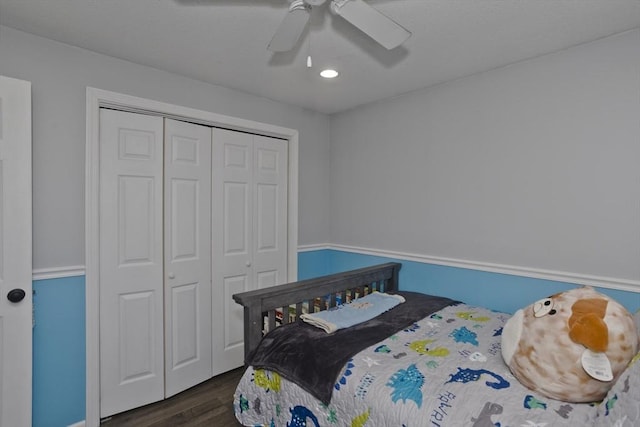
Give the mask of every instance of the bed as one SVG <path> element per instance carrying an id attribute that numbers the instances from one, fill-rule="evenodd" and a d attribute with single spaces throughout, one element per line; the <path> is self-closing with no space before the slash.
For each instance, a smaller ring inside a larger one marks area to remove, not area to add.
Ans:
<path id="1" fill-rule="evenodd" d="M 640 426 L 640 364 L 637 355 L 601 404 L 574 404 L 540 397 L 520 384 L 510 373 L 502 358 L 500 345 L 502 328 L 509 315 L 447 299 L 397 290 L 400 263 L 388 263 L 323 277 L 234 295 L 234 300 L 244 306 L 246 370 L 237 387 L 234 397 L 234 409 L 238 421 L 245 426 L 396 426 L 400 427 L 435 426 L 513 427 L 518 426 Z M 327 309 L 375 291 L 402 295 L 407 302 L 367 322 L 329 334 L 298 320 L 302 314 Z"/>

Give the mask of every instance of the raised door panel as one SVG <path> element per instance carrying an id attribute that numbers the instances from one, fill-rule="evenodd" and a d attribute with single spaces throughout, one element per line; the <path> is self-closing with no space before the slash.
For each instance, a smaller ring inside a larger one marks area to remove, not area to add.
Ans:
<path id="1" fill-rule="evenodd" d="M 158 185 L 157 179 L 152 176 L 142 176 L 118 175 L 117 221 L 118 225 L 117 237 L 118 246 L 117 250 L 119 267 L 141 265 L 152 265 L 157 262 L 159 257 L 155 233 L 160 214 L 154 211 L 154 197 L 156 196 L 154 186 Z"/>
<path id="2" fill-rule="evenodd" d="M 199 296 L 199 284 L 195 283 L 191 283 L 178 286 L 172 287 L 171 307 L 172 319 L 170 332 L 173 338 L 171 352 L 173 356 L 171 362 L 170 369 L 175 370 L 182 368 L 201 359 L 201 354 L 202 350 L 198 334 L 199 327 L 198 320 L 200 311 L 198 306 Z"/>
<path id="3" fill-rule="evenodd" d="M 248 276 L 243 275 L 239 276 L 225 278 L 224 289 L 224 318 L 225 316 L 223 339 L 218 341 L 218 345 L 225 351 L 233 351 L 238 348 L 243 349 L 243 335 L 244 331 L 243 324 L 243 310 L 232 300 L 232 295 L 236 293 L 243 292 L 248 286 Z M 237 365 L 238 360 L 234 361 Z"/>
<path id="4" fill-rule="evenodd" d="M 211 356 L 212 334 L 211 327 L 211 253 L 210 237 L 211 217 L 211 129 L 201 125 L 166 119 L 165 124 L 165 309 L 166 398 L 210 378 L 212 374 Z"/>
<path id="5" fill-rule="evenodd" d="M 155 353 L 154 339 L 158 326 L 155 322 L 154 309 L 158 293 L 145 291 L 120 295 L 118 311 L 119 316 L 118 321 L 119 329 L 118 333 L 119 339 L 118 345 L 119 351 L 119 365 L 118 380 L 120 384 L 125 384 L 156 376 L 156 359 L 159 355 Z"/>
<path id="6" fill-rule="evenodd" d="M 271 251 L 277 251 L 279 242 L 278 239 L 278 219 L 279 215 L 278 208 L 278 186 L 274 184 L 269 184 L 261 183 L 256 186 L 257 195 L 256 199 L 257 203 L 256 216 L 256 250 L 260 252 Z"/>
<path id="7" fill-rule="evenodd" d="M 223 237 L 222 241 L 224 256 L 229 257 L 241 258 L 247 260 L 250 258 L 250 248 L 249 244 L 250 230 L 250 223 L 249 219 L 251 216 L 248 208 L 250 204 L 249 196 L 250 192 L 249 184 L 245 182 L 224 182 L 222 205 Z"/>
<path id="8" fill-rule="evenodd" d="M 163 223 L 162 218 L 163 118 L 103 109 L 100 113 L 100 230 L 104 238 L 100 239 L 100 414 L 104 417 L 160 400 L 164 397 L 163 316 Z"/>

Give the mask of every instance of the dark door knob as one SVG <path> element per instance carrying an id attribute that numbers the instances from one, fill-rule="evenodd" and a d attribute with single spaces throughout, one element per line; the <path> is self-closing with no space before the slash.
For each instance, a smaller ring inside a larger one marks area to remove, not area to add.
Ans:
<path id="1" fill-rule="evenodd" d="M 17 303 L 23 300 L 25 296 L 26 295 L 24 290 L 22 289 L 14 289 L 8 292 L 7 296 L 8 300 L 13 303 Z"/>

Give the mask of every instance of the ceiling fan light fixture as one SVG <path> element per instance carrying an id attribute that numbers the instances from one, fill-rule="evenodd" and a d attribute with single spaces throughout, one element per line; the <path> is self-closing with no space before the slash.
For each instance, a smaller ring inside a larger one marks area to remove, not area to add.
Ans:
<path id="1" fill-rule="evenodd" d="M 320 72 L 320 76 L 321 76 L 326 79 L 331 79 L 335 78 L 340 74 L 334 69 L 327 68 L 329 69 L 325 69 Z"/>

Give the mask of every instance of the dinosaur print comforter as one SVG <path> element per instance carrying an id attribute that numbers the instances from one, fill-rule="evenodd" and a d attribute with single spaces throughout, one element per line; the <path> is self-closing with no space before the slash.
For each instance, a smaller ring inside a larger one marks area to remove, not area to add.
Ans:
<path id="1" fill-rule="evenodd" d="M 414 427 L 427 426 L 520 427 L 585 426 L 608 421 L 602 425 L 626 425 L 629 420 L 613 410 L 618 399 L 627 397 L 623 388 L 615 395 L 610 395 L 601 405 L 564 403 L 539 396 L 522 386 L 510 373 L 502 358 L 500 346 L 502 327 L 510 315 L 462 304 L 447 307 L 355 355 L 346 363 L 334 387 L 332 398 L 327 406 L 275 372 L 250 367 L 241 379 L 234 396 L 236 418 L 245 426 L 321 427 L 332 426 Z"/>

